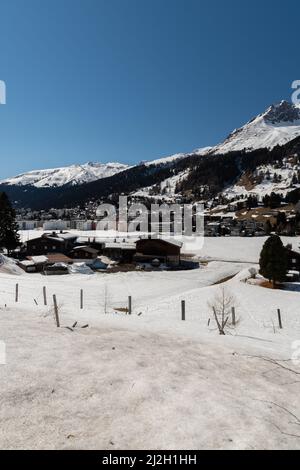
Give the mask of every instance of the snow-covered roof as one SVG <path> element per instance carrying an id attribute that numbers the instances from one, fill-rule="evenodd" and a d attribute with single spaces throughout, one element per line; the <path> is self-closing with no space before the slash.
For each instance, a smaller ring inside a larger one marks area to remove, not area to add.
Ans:
<path id="1" fill-rule="evenodd" d="M 47 256 L 41 255 L 37 256 L 31 256 L 30 258 L 33 262 L 37 264 L 42 263 L 44 263 L 48 261 L 48 260 Z"/>
<path id="2" fill-rule="evenodd" d="M 65 239 L 63 240 L 76 239 L 77 237 L 77 235 L 72 233 L 66 232 L 68 233 L 59 233 L 59 238 Z"/>
<path id="3" fill-rule="evenodd" d="M 49 240 L 58 241 L 59 243 L 63 243 L 65 241 L 62 237 L 58 236 L 60 237 L 56 236 L 47 236 L 46 239 Z"/>
<path id="4" fill-rule="evenodd" d="M 156 240 L 160 240 L 166 243 L 167 243 L 180 247 L 182 247 L 183 243 L 181 241 L 177 240 L 173 237 L 169 237 L 161 235 L 151 235 L 150 239 Z M 142 236 L 141 238 L 142 240 L 149 239 L 149 236 Z"/>
<path id="5" fill-rule="evenodd" d="M 102 237 L 92 236 L 80 236 L 76 238 L 76 243 L 84 244 L 89 243 L 102 243 L 106 241 L 107 239 Z"/>
<path id="6" fill-rule="evenodd" d="M 87 252 L 92 253 L 98 253 L 98 250 L 95 249 L 89 246 L 85 245 L 81 246 L 77 246 L 71 251 L 73 252 L 78 250 Z"/>
<path id="7" fill-rule="evenodd" d="M 58 262 L 54 263 L 51 267 L 50 265 L 50 268 L 68 268 L 68 265 L 66 263 L 62 262 Z"/>
<path id="8" fill-rule="evenodd" d="M 35 266 L 35 262 L 31 260 L 23 260 L 22 262 L 21 260 L 19 264 L 24 266 L 27 267 L 31 266 Z"/>
<path id="9" fill-rule="evenodd" d="M 107 242 L 105 243 L 104 244 L 104 248 L 109 249 L 113 249 L 130 250 L 134 250 L 136 249 L 136 245 L 131 243 L 112 242 Z"/>

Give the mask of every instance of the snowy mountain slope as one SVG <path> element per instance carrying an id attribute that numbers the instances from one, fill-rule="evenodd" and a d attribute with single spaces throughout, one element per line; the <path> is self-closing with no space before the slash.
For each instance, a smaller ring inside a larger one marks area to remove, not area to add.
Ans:
<path id="1" fill-rule="evenodd" d="M 183 179 L 188 175 L 188 171 L 182 171 L 175 175 L 165 179 L 160 183 L 147 187 L 141 188 L 130 195 L 136 197 L 147 198 L 151 197 L 153 199 L 168 201 L 169 199 L 171 202 L 175 195 L 177 183 Z"/>
<path id="2" fill-rule="evenodd" d="M 107 164 L 89 162 L 81 165 L 77 164 L 66 167 L 31 171 L 0 181 L 0 184 L 12 186 L 24 186 L 29 185 L 38 188 L 43 188 L 60 187 L 66 185 L 77 185 L 90 182 L 109 177 L 133 167 L 128 165 L 119 163 L 105 163 Z M 142 162 L 138 165 L 149 167 L 150 166 L 163 166 L 188 157 L 190 154 L 179 153 L 174 155 L 165 157 L 151 161 Z M 212 147 L 206 147 L 195 151 L 196 155 L 203 155 L 209 152 Z"/>
<path id="3" fill-rule="evenodd" d="M 271 149 L 278 145 L 283 145 L 300 136 L 300 105 L 295 105 L 284 100 L 279 103 L 271 105 L 267 110 L 257 116 L 240 128 L 235 130 L 222 142 L 216 146 L 199 148 L 190 153 L 181 153 L 151 161 L 143 162 L 145 166 L 166 164 L 172 162 L 172 163 L 192 155 L 204 156 L 206 155 L 225 154 L 234 151 L 249 150 L 253 150 L 265 148 Z"/>
<path id="4" fill-rule="evenodd" d="M 160 199 L 160 195 L 163 195 L 163 199 L 166 200 L 170 197 L 174 197 L 175 194 L 176 184 L 187 176 L 189 172 L 188 170 L 185 170 L 163 180 L 156 185 L 140 188 L 136 191 L 131 194 L 132 196 L 139 197 L 157 197 L 157 199 Z M 213 147 L 205 147 L 194 150 L 192 153 L 187 154 L 183 153 L 177 154 L 159 159 L 151 161 L 143 162 L 143 165 L 147 167 L 152 166 L 164 166 L 170 164 L 172 164 L 187 158 L 193 155 L 202 156 L 208 155 L 212 148 Z M 157 194 L 157 190 L 158 186 L 160 189 L 159 194 Z"/>
<path id="5" fill-rule="evenodd" d="M 232 132 L 225 141 L 214 147 L 201 148 L 195 151 L 191 154 L 178 154 L 151 162 L 144 163 L 146 165 L 176 163 L 191 155 L 198 156 L 212 156 L 225 155 L 231 152 L 246 150 L 248 152 L 266 148 L 271 149 L 278 145 L 284 145 L 296 138 L 300 136 L 300 107 L 282 100 L 280 103 L 272 105 L 264 112 L 244 125 L 243 127 Z M 263 195 L 273 191 L 285 194 L 292 188 L 292 179 L 294 172 L 290 169 L 283 172 L 281 176 L 282 179 L 276 183 L 272 184 L 272 178 L 263 182 L 256 188 L 251 191 L 249 191 L 240 184 L 229 188 L 226 193 L 236 195 L 250 193 L 259 195 Z M 161 190 L 161 195 L 165 195 L 174 196 L 176 183 L 184 178 L 188 177 L 189 171 L 188 169 L 173 177 L 169 178 L 160 183 Z M 146 197 L 156 195 L 153 192 L 153 187 L 140 188 L 134 195 Z M 270 170 L 272 174 L 272 168 Z"/>
<path id="6" fill-rule="evenodd" d="M 73 165 L 66 167 L 41 170 L 36 170 L 21 174 L 15 177 L 0 181 L 0 184 L 23 186 L 28 185 L 34 186 L 38 188 L 51 187 L 58 187 L 66 185 L 76 185 L 86 183 L 111 176 L 129 168 L 129 166 L 121 163 L 105 163 L 107 164 L 89 162 L 81 165 Z"/>
<path id="7" fill-rule="evenodd" d="M 176 154 L 169 156 L 153 160 L 152 161 L 142 162 L 144 166 L 160 165 L 164 165 L 169 163 L 173 163 L 179 160 L 186 158 L 192 154 L 200 156 L 208 154 L 212 149 L 212 147 L 204 147 L 198 149 L 191 153 L 182 153 Z"/>
<path id="8" fill-rule="evenodd" d="M 117 163 L 100 164 L 92 163 L 48 170 L 32 171 L 0 182 L 0 191 L 5 191 L 16 206 L 38 208 L 69 206 L 96 199 L 104 200 L 114 194 L 124 193 L 142 197 L 163 195 L 166 199 L 174 197 L 176 192 L 196 200 L 210 197 L 215 194 L 236 183 L 242 175 L 264 164 L 288 158 L 292 155 L 300 155 L 300 107 L 282 100 L 279 104 L 273 105 L 239 129 L 234 131 L 225 141 L 216 146 L 197 149 L 189 153 L 180 153 L 131 166 Z M 278 190 L 287 190 L 295 188 L 294 183 L 290 178 L 285 181 L 280 181 Z M 268 181 L 262 191 L 273 190 Z M 233 193 L 239 192 L 240 188 L 234 188 Z M 118 172 L 123 172 L 120 179 Z"/>
<path id="9" fill-rule="evenodd" d="M 295 189 L 300 187 L 299 180 L 300 168 L 300 164 L 296 165 L 292 165 L 285 163 L 280 168 L 270 164 L 258 166 L 251 179 L 248 177 L 248 185 L 245 185 L 246 177 L 242 176 L 238 183 L 226 188 L 223 194 L 228 197 L 243 196 L 248 196 L 252 195 L 257 196 L 260 201 L 264 196 L 273 192 L 286 196 L 286 194 Z"/>
<path id="10" fill-rule="evenodd" d="M 233 131 L 225 141 L 212 148 L 210 153 L 215 154 L 225 154 L 232 151 L 249 150 L 254 150 L 262 148 L 267 148 L 271 149 L 278 145 L 283 145 L 297 137 L 300 136 L 300 107 L 282 100 L 281 103 L 270 106 L 266 111 L 250 121 L 240 128 Z"/>

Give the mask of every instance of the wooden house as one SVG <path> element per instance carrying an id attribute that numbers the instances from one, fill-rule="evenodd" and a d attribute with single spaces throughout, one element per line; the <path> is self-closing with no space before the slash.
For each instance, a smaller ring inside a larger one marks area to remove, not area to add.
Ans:
<path id="1" fill-rule="evenodd" d="M 18 264 L 25 272 L 32 273 L 37 272 L 44 273 L 50 268 L 51 273 L 56 273 L 52 270 L 52 266 L 58 266 L 59 264 L 58 274 L 60 274 L 60 271 L 66 271 L 68 266 L 73 263 L 72 259 L 61 253 L 51 253 L 53 254 L 42 255 L 28 256 L 26 260 L 21 260 Z M 61 269 L 62 265 L 66 267 L 66 269 Z"/>
<path id="2" fill-rule="evenodd" d="M 59 233 L 53 232 L 51 233 L 43 233 L 40 237 L 33 239 L 27 241 L 25 245 L 25 250 L 26 254 L 31 256 L 38 255 L 46 255 L 49 253 L 59 253 L 68 254 L 72 249 L 77 236 L 73 234 L 65 232 Z"/>
<path id="3" fill-rule="evenodd" d="M 180 255 L 181 251 L 182 243 L 172 239 L 152 238 L 142 238 L 136 242 L 136 251 L 135 260 L 141 262 L 152 262 L 155 258 L 167 265 L 174 266 L 178 266 L 180 263 Z"/>
<path id="4" fill-rule="evenodd" d="M 85 245 L 81 246 L 78 246 L 72 249 L 70 253 L 70 258 L 71 256 L 74 260 L 78 260 L 86 262 L 89 261 L 93 261 L 97 258 L 99 251 L 96 249 L 92 247 Z"/>
<path id="5" fill-rule="evenodd" d="M 35 263 L 31 260 L 23 260 L 18 262 L 18 266 L 24 270 L 25 272 L 30 273 L 35 273 L 37 272 L 37 268 Z"/>
<path id="6" fill-rule="evenodd" d="M 110 259 L 119 261 L 123 263 L 131 263 L 136 252 L 136 247 L 134 243 L 123 241 L 110 241 L 104 243 L 102 251 L 105 256 Z"/>
<path id="7" fill-rule="evenodd" d="M 300 253 L 292 249 L 287 248 L 288 264 L 288 269 L 291 270 L 296 271 L 300 271 Z"/>

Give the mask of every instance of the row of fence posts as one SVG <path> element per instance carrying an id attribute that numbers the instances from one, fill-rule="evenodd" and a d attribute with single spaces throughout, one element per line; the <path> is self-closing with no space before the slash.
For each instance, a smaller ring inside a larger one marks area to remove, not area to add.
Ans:
<path id="1" fill-rule="evenodd" d="M 181 317 L 182 321 L 186 321 L 186 304 L 185 300 L 182 300 L 181 303 Z M 232 321 L 232 325 L 235 326 L 236 326 L 236 312 L 235 307 L 232 307 L 231 309 Z M 281 310 L 279 309 L 277 309 L 278 320 L 278 324 L 280 329 L 283 329 L 283 326 L 281 314 Z"/>
<path id="2" fill-rule="evenodd" d="M 59 327 L 60 323 L 59 319 L 57 301 L 55 293 L 53 296 L 53 302 L 57 326 Z M 185 300 L 181 300 L 181 317 L 182 321 L 186 321 L 186 304 Z M 232 325 L 236 327 L 236 314 L 235 307 L 232 307 L 231 311 L 232 317 Z M 84 309 L 84 293 L 82 288 L 80 291 L 80 309 Z M 133 314 L 132 313 L 132 298 L 130 295 L 128 298 L 128 306 L 127 310 L 129 315 Z M 281 310 L 277 309 L 278 320 L 279 328 L 283 329 L 282 319 L 281 314 Z M 19 284 L 16 284 L 15 291 L 15 302 L 19 302 Z M 43 293 L 44 305 L 47 306 L 47 297 L 46 286 L 43 286 Z"/>
<path id="3" fill-rule="evenodd" d="M 55 317 L 57 327 L 60 327 L 59 311 L 58 310 L 57 298 L 55 294 L 53 296 L 53 302 Z M 82 310 L 84 307 L 84 293 L 83 289 L 80 289 L 80 309 Z M 48 306 L 47 297 L 47 293 L 46 286 L 43 286 L 43 298 L 44 306 Z M 130 316 L 132 313 L 132 298 L 130 295 L 128 298 L 128 305 L 127 312 Z M 15 303 L 19 302 L 19 284 L 17 283 L 15 287 Z M 34 299 L 36 303 L 37 304 L 36 300 Z"/>
<path id="4" fill-rule="evenodd" d="M 55 294 L 53 294 L 53 302 L 54 310 L 56 325 L 59 329 L 60 325 L 59 311 L 58 309 L 57 298 Z M 80 292 L 80 309 L 83 309 L 83 289 L 81 289 Z M 44 304 L 47 305 L 46 289 L 45 285 L 43 288 L 44 300 Z"/>

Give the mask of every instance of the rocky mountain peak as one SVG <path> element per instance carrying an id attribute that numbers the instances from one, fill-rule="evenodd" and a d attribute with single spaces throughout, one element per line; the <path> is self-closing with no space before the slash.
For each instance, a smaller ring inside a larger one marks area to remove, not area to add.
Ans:
<path id="1" fill-rule="evenodd" d="M 283 100 L 279 104 L 274 104 L 268 108 L 263 117 L 266 122 L 273 124 L 277 124 L 282 122 L 285 123 L 292 122 L 300 120 L 300 110 L 298 106 Z"/>

